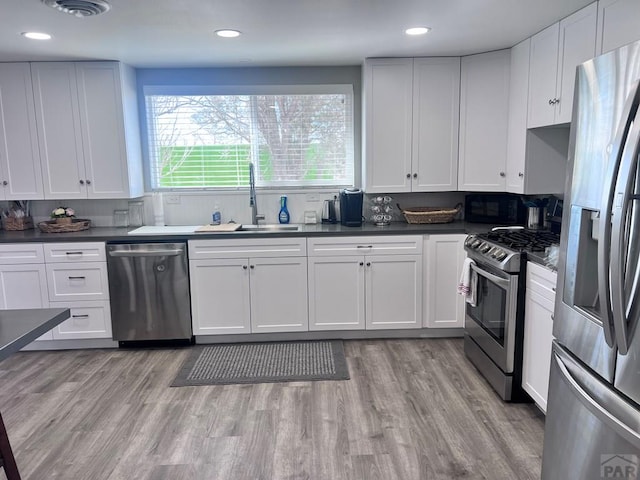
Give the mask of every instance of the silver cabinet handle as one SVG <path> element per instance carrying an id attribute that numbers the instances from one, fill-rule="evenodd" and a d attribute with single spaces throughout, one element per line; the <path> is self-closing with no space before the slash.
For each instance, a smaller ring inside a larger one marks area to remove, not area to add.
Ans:
<path id="1" fill-rule="evenodd" d="M 78 315 L 80 314 L 75 314 L 70 316 L 73 318 L 89 318 L 89 316 L 88 314 L 84 314 Z"/>
<path id="2" fill-rule="evenodd" d="M 416 173 L 414 173 L 413 176 L 414 179 L 418 177 L 418 174 Z"/>
<path id="3" fill-rule="evenodd" d="M 113 251 L 109 251 L 109 256 L 114 257 L 146 257 L 169 256 L 175 256 L 180 255 L 184 253 L 184 249 L 169 249 L 165 250 L 135 250 Z"/>
<path id="4" fill-rule="evenodd" d="M 359 249 L 368 248 L 373 248 L 373 245 L 359 245 L 355 247 Z"/>
<path id="5" fill-rule="evenodd" d="M 87 185 L 91 185 L 91 181 L 87 179 L 86 182 Z"/>
<path id="6" fill-rule="evenodd" d="M 637 321 L 634 316 L 637 312 L 637 305 L 633 305 L 630 311 L 627 307 L 625 293 L 625 277 L 624 258 L 627 252 L 626 248 L 628 239 L 626 235 L 628 230 L 625 226 L 629 209 L 632 205 L 629 198 L 635 182 L 636 175 L 637 159 L 640 152 L 640 123 L 637 116 L 626 140 L 627 148 L 623 149 L 618 176 L 618 182 L 614 190 L 613 220 L 611 238 L 611 253 L 612 263 L 610 273 L 612 298 L 611 298 L 614 329 L 619 354 L 624 355 L 628 353 L 631 340 L 629 333 L 632 328 L 631 322 Z M 626 272 L 631 275 L 636 272 Z"/>
<path id="7" fill-rule="evenodd" d="M 71 280 L 75 280 L 86 279 L 86 277 L 84 276 L 69 276 L 68 279 Z"/>
<path id="8" fill-rule="evenodd" d="M 246 269 L 247 271 L 248 267 L 247 265 L 243 265 L 242 267 L 245 271 Z"/>
<path id="9" fill-rule="evenodd" d="M 521 179 L 522 178 L 524 177 L 524 173 L 523 172 L 519 172 L 518 175 Z"/>
<path id="10" fill-rule="evenodd" d="M 250 269 L 254 269 L 255 267 L 255 265 L 250 265 Z"/>
<path id="11" fill-rule="evenodd" d="M 594 378 L 590 378 L 586 371 L 576 366 L 573 361 L 565 356 L 564 352 L 559 351 L 554 348 L 553 359 L 558 368 L 561 379 L 570 390 L 578 401 L 585 407 L 601 422 L 605 424 L 629 443 L 637 445 L 640 441 L 640 435 L 633 426 L 637 426 L 637 413 L 624 401 Z M 601 406 L 607 404 L 607 409 Z"/>
<path id="12" fill-rule="evenodd" d="M 84 185 L 85 183 L 83 179 L 80 179 L 79 181 L 80 185 Z"/>
<path id="13" fill-rule="evenodd" d="M 8 185 L 8 181 L 4 180 L 3 183 L 4 186 L 7 186 Z"/>
<path id="14" fill-rule="evenodd" d="M 407 173 L 406 176 L 407 179 L 411 178 L 411 174 L 409 173 Z"/>
<path id="15" fill-rule="evenodd" d="M 81 251 L 72 251 L 68 252 L 65 252 L 66 255 L 83 255 L 83 252 Z"/>
<path id="16" fill-rule="evenodd" d="M 612 213 L 614 201 L 616 182 L 620 169 L 624 152 L 624 146 L 634 121 L 630 113 L 637 110 L 640 103 L 640 85 L 637 81 L 633 86 L 632 92 L 626 99 L 621 118 L 621 122 L 618 126 L 612 150 L 609 159 L 609 164 L 604 181 L 604 191 L 602 204 L 600 210 L 598 252 L 598 286 L 601 305 L 601 314 L 605 340 L 608 346 L 613 347 L 615 342 L 615 332 L 613 311 L 611 302 L 612 288 L 610 277 L 612 246 Z"/>
<path id="17" fill-rule="evenodd" d="M 506 173 L 502 171 L 500 172 L 499 173 L 500 177 L 505 177 L 506 175 Z"/>
<path id="18" fill-rule="evenodd" d="M 359 266 L 363 266 L 364 264 L 364 262 L 359 262 Z"/>
<path id="19" fill-rule="evenodd" d="M 371 262 L 367 262 L 366 265 L 368 267 L 372 266 L 371 265 Z"/>

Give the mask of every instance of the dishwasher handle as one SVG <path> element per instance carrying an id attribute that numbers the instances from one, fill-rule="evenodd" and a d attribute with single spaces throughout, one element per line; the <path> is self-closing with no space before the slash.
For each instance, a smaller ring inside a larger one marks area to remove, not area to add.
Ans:
<path id="1" fill-rule="evenodd" d="M 168 249 L 166 250 L 117 250 L 109 251 L 109 256 L 114 257 L 148 257 L 171 256 L 177 256 L 185 254 L 183 249 Z"/>

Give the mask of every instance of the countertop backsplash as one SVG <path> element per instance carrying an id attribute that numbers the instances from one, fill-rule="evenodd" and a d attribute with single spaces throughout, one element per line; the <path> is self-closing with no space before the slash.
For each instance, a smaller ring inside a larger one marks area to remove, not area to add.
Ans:
<path id="1" fill-rule="evenodd" d="M 248 192 L 217 192 L 187 193 L 164 192 L 162 195 L 165 225 L 195 225 L 211 223 L 215 204 L 219 206 L 223 223 L 231 221 L 247 224 L 251 223 L 251 212 Z M 36 200 L 31 202 L 31 211 L 35 223 L 50 219 L 50 212 L 59 206 L 72 207 L 76 212 L 76 218 L 91 219 L 93 227 L 114 227 L 114 210 L 127 210 L 130 199 L 110 199 L 106 200 L 86 199 L 72 199 L 70 200 Z M 398 202 L 402 207 L 437 206 L 451 208 L 460 202 L 464 202 L 464 192 L 438 192 L 436 193 L 413 193 L 387 194 L 393 198 L 393 221 L 405 221 L 403 216 L 396 206 Z M 304 211 L 315 211 L 318 223 L 320 222 L 323 201 L 338 196 L 339 191 L 331 192 L 326 190 L 319 192 L 303 192 L 287 193 L 291 223 L 304 223 Z M 264 223 L 278 223 L 281 191 L 257 191 L 258 213 L 265 215 Z M 144 201 L 144 225 L 154 225 L 152 194 L 150 193 L 139 199 Z M 363 213 L 366 220 L 370 220 L 371 199 L 380 194 L 365 194 Z M 10 202 L 3 202 L 3 208 L 8 208 Z"/>

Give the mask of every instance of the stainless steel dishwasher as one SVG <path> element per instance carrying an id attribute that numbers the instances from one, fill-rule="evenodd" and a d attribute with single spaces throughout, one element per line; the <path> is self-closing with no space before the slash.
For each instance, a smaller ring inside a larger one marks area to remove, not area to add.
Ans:
<path id="1" fill-rule="evenodd" d="M 122 342 L 131 342 L 157 340 L 191 340 L 192 336 L 187 251 L 186 242 L 172 243 L 159 243 L 107 244 L 107 264 L 108 270 L 113 339 Z"/>

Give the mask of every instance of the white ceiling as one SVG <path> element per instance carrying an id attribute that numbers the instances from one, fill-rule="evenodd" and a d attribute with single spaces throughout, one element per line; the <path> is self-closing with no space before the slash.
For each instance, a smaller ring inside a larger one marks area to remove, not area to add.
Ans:
<path id="1" fill-rule="evenodd" d="M 119 60 L 137 67 L 250 66 L 357 65 L 366 57 L 463 55 L 509 47 L 586 5 L 593 0 L 109 0 L 112 6 L 109 12 L 94 17 L 78 18 L 47 7 L 39 0 L 0 0 L 0 61 L 85 60 L 90 59 Z M 19 33 L 33 30 L 49 32 L 54 38 L 47 42 L 24 39 Z M 424 25 L 433 28 L 425 37 L 407 37 L 403 32 L 406 27 Z M 226 39 L 215 37 L 213 30 L 232 27 L 244 33 L 238 39 Z"/>

